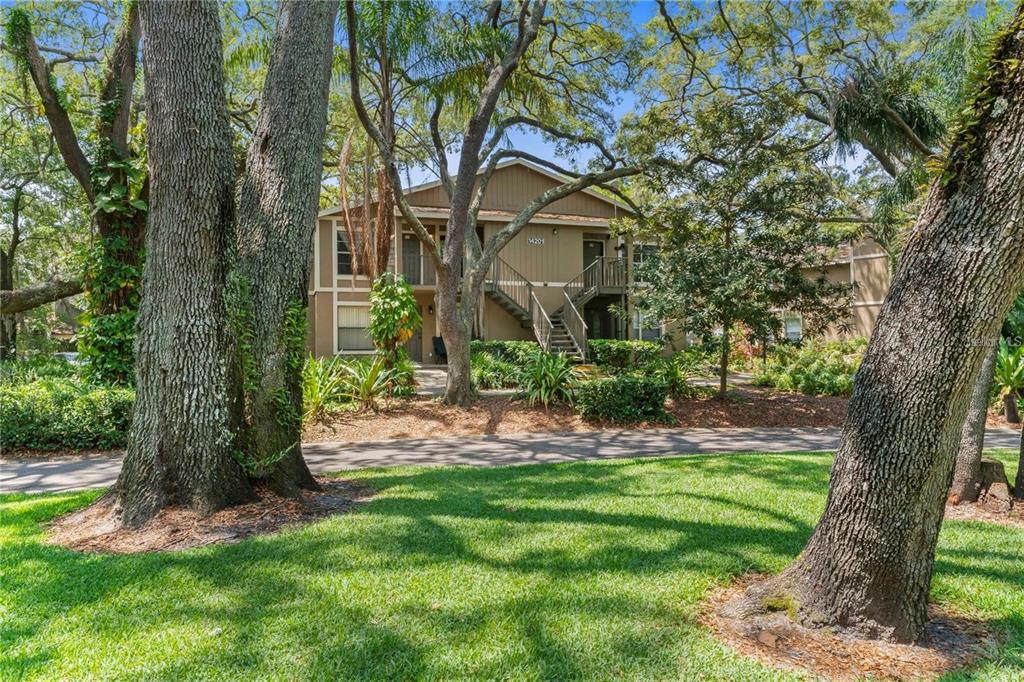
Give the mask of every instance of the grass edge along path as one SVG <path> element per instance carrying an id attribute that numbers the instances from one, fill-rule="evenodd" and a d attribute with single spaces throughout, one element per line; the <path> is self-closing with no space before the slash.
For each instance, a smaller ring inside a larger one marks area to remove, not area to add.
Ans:
<path id="1" fill-rule="evenodd" d="M 709 589 L 743 573 L 780 571 L 802 547 L 824 505 L 830 454 L 696 456 L 487 468 L 405 468 L 346 472 L 344 476 L 376 489 L 375 497 L 345 514 L 273 535 L 174 553 L 117 556 L 74 553 L 42 543 L 45 521 L 94 500 L 98 493 L 0 496 L 0 678 L 211 679 L 676 679 L 790 680 L 801 676 L 764 667 L 718 644 L 697 621 L 701 601 Z M 1014 680 L 1024 676 L 1024 530 L 959 520 L 943 525 L 932 596 L 949 609 L 990 622 L 1004 642 L 986 660 L 947 679 Z M 1001 452 L 1011 477 L 1016 458 Z"/>

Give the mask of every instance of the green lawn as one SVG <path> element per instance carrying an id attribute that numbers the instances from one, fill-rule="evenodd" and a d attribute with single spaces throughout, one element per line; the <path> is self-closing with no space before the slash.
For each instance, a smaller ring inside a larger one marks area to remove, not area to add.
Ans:
<path id="1" fill-rule="evenodd" d="M 829 455 L 742 455 L 493 468 L 375 470 L 352 475 L 380 492 L 352 513 L 295 530 L 238 544 L 161 555 L 105 556 L 76 554 L 41 544 L 40 522 L 93 500 L 95 493 L 0 498 L 0 678 L 64 679 L 412 679 L 494 678 L 515 679 L 677 679 L 752 680 L 799 679 L 743 659 L 715 643 L 693 620 L 707 588 L 745 571 L 777 572 L 802 548 L 825 501 Z M 933 596 L 945 604 L 990 620 L 1007 638 L 1001 649 L 964 679 L 1020 679 L 1024 674 L 1024 531 L 976 523 L 950 522 L 942 531 Z M 1015 458 L 1003 453 L 1012 477 Z"/>

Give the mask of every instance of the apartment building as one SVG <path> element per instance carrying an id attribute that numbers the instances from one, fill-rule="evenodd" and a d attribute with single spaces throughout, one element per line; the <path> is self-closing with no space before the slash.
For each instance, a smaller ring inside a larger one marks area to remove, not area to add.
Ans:
<path id="1" fill-rule="evenodd" d="M 630 305 L 629 294 L 635 263 L 650 255 L 651 248 L 611 234 L 610 222 L 632 212 L 625 204 L 595 190 L 583 190 L 546 206 L 501 252 L 488 273 L 475 332 L 481 339 L 536 340 L 553 349 L 581 356 L 590 338 L 657 338 L 665 331 L 658 322 L 645 320 Z M 309 295 L 309 350 L 317 356 L 370 354 L 374 350 L 367 334 L 370 282 L 357 273 L 340 206 L 321 211 L 314 240 Z M 402 274 L 413 289 L 423 321 L 422 329 L 406 344 L 411 359 L 428 364 L 439 362 L 440 336 L 436 315 L 434 265 L 403 218 L 395 215 L 389 268 Z M 479 214 L 478 234 L 483 242 L 510 221 L 527 202 L 565 179 L 540 166 L 517 158 L 500 164 L 493 173 Z M 883 251 L 866 242 L 845 249 L 827 271 L 830 278 L 858 283 L 857 301 L 853 304 L 849 334 L 868 335 L 888 283 L 888 266 Z M 449 211 L 447 196 L 439 181 L 413 186 L 404 192 L 416 215 L 437 240 L 442 241 Z M 799 317 L 787 319 L 787 336 L 801 335 Z"/>

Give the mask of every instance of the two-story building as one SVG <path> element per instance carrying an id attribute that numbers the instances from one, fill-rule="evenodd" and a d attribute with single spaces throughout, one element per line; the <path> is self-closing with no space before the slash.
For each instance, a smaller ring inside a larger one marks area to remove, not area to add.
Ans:
<path id="1" fill-rule="evenodd" d="M 585 349 L 588 338 L 658 338 L 664 331 L 658 322 L 645 320 L 630 306 L 629 295 L 635 264 L 649 254 L 650 248 L 611 234 L 610 221 L 632 213 L 626 204 L 595 190 L 583 190 L 548 205 L 502 250 L 488 274 L 475 333 L 483 339 L 538 339 L 555 349 L 573 353 Z M 374 350 L 367 334 L 370 282 L 356 272 L 340 206 L 321 211 L 314 239 L 309 295 L 309 350 L 317 356 L 369 354 Z M 424 325 L 406 346 L 412 360 L 429 364 L 438 362 L 434 265 L 415 235 L 396 211 L 389 269 L 401 273 L 414 290 Z M 518 159 L 499 164 L 492 176 L 478 217 L 478 235 L 484 242 L 513 218 L 525 204 L 565 179 L 540 166 Z M 828 269 L 830 278 L 861 283 L 851 315 L 851 335 L 868 335 L 888 281 L 888 262 L 875 246 L 855 244 Z M 439 181 L 409 187 L 404 194 L 418 217 L 436 239 L 443 242 L 449 210 L 447 196 Z M 799 318 L 787 319 L 787 336 L 800 335 Z"/>
<path id="2" fill-rule="evenodd" d="M 628 338 L 636 334 L 657 335 L 660 329 L 638 329 L 613 313 L 613 306 L 627 307 L 627 289 L 632 254 L 625 238 L 611 236 L 609 222 L 630 212 L 628 206 L 595 190 L 583 190 L 547 205 L 502 251 L 489 273 L 476 331 L 481 338 L 514 340 L 547 337 L 553 347 L 566 350 L 585 348 L 587 338 Z M 352 255 L 340 206 L 320 212 L 313 248 L 313 264 L 310 291 L 310 350 L 317 356 L 373 352 L 367 333 L 369 281 L 354 272 Z M 434 337 L 439 337 L 436 316 L 434 264 L 404 220 L 396 213 L 390 265 L 413 287 L 423 320 L 422 330 L 406 346 L 411 358 L 424 363 L 436 362 Z M 564 182 L 564 178 L 522 159 L 500 163 L 492 175 L 478 218 L 478 234 L 484 242 L 517 215 L 520 209 L 542 192 Z M 447 194 L 437 181 L 411 187 L 404 193 L 417 216 L 437 240 L 442 241 L 449 211 Z"/>

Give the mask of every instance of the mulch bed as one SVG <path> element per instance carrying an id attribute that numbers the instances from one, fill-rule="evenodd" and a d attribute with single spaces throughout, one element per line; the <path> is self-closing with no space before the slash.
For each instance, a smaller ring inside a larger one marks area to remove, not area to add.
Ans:
<path id="1" fill-rule="evenodd" d="M 667 408 L 677 419 L 680 427 L 688 428 L 705 427 L 713 428 L 728 427 L 817 427 L 840 426 L 844 420 L 849 400 L 847 397 L 813 396 L 750 386 L 743 386 L 729 391 L 724 401 L 711 396 L 669 401 Z"/>
<path id="2" fill-rule="evenodd" d="M 175 551 L 217 543 L 236 543 L 250 536 L 269 534 L 288 526 L 312 522 L 328 516 L 345 512 L 358 502 L 371 496 L 369 489 L 351 482 L 329 478 L 317 478 L 321 491 L 302 491 L 299 498 L 285 498 L 265 489 L 257 490 L 258 500 L 228 508 L 204 517 L 189 509 L 167 508 L 139 528 L 127 528 L 121 525 L 117 512 L 115 495 L 108 493 L 87 508 L 59 517 L 49 528 L 47 543 L 78 551 L 123 554 L 150 552 Z"/>
<path id="3" fill-rule="evenodd" d="M 620 430 L 623 425 L 584 421 L 567 406 L 530 407 L 523 401 L 501 396 L 482 396 L 469 409 L 446 405 L 431 397 L 421 397 L 389 403 L 380 413 L 339 412 L 324 422 L 307 426 L 303 435 L 303 441 L 367 441 L 388 439 L 465 436 L 535 432 L 564 432 L 604 430 Z M 730 392 L 726 400 L 705 396 L 668 401 L 666 408 L 676 419 L 678 428 L 805 427 L 840 426 L 849 400 L 841 397 L 815 397 L 754 387 L 743 387 Z M 665 428 L 662 423 L 633 424 L 628 428 Z"/>
<path id="4" fill-rule="evenodd" d="M 1024 528 L 1024 500 L 1016 499 L 1011 509 L 1006 512 L 994 511 L 979 503 L 947 504 L 945 510 L 945 520 L 974 521 L 993 523 L 1018 528 Z"/>
<path id="5" fill-rule="evenodd" d="M 792 622 L 784 612 L 774 612 L 742 619 L 731 619 L 718 614 L 722 606 L 742 594 L 751 583 L 761 580 L 766 576 L 748 575 L 712 593 L 705 603 L 699 622 L 711 629 L 715 638 L 742 654 L 776 669 L 808 672 L 833 680 L 931 680 L 951 671 L 968 666 L 996 643 L 996 639 L 985 624 L 948 613 L 930 604 L 926 642 L 916 645 L 898 644 L 807 628 Z"/>

